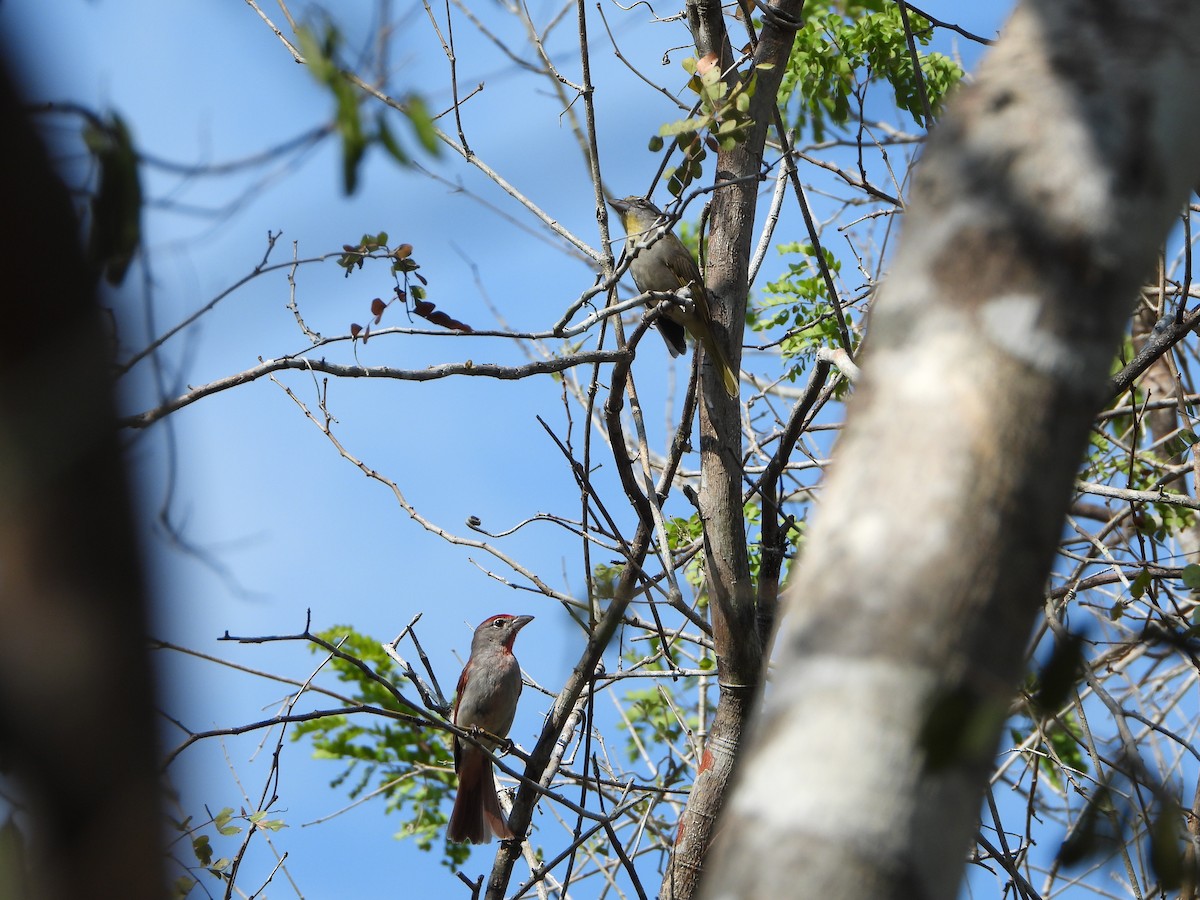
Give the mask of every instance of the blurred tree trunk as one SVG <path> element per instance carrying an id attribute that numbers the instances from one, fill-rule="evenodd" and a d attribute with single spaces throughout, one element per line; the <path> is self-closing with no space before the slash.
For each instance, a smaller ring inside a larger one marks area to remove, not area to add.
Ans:
<path id="1" fill-rule="evenodd" d="M 772 687 L 723 816 L 700 894 L 710 898 L 954 898 L 999 734 L 1018 678 L 1091 420 L 1104 399 L 1110 366 L 1142 279 L 1150 273 L 1167 228 L 1200 175 L 1200 7 L 1178 2 L 1043 0 L 1020 6 L 972 86 L 963 90 L 931 137 L 919 168 L 897 255 L 872 315 L 870 348 L 821 506 L 788 592 Z"/>
<path id="2" fill-rule="evenodd" d="M 153 692 L 146 646 L 146 608 L 127 483 L 115 433 L 108 337 L 93 296 L 94 277 L 79 248 L 79 228 L 64 186 L 56 177 L 6 75 L 0 71 L 0 167 L 5 203 L 0 219 L 0 238 L 9 260 L 4 307 L 7 342 L 0 364 L 0 737 L 0 760 L 31 825 L 29 883 L 23 886 L 17 853 L 6 856 L 10 871 L 0 874 L 0 892 L 20 891 L 39 898 L 118 897 L 140 900 L 165 897 Z"/>

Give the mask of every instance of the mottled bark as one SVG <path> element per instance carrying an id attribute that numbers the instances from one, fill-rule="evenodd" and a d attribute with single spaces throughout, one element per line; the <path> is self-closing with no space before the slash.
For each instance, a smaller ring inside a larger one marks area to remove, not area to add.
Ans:
<path id="1" fill-rule="evenodd" d="M 743 760 L 699 894 L 707 898 L 954 898 L 996 743 L 1018 676 L 1091 420 L 1106 395 L 1108 369 L 1136 295 L 1176 212 L 1200 174 L 1200 10 L 1184 2 L 1044 2 L 1021 6 L 972 85 L 963 90 L 930 140 L 916 179 L 897 256 L 872 314 L 870 347 L 819 512 L 788 593 L 772 690 Z"/>

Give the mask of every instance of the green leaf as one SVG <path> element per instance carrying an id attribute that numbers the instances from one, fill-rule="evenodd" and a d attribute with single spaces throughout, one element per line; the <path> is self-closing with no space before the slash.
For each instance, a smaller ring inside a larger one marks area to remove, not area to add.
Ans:
<path id="1" fill-rule="evenodd" d="M 441 146 L 433 119 L 423 98 L 415 94 L 409 94 L 404 105 L 404 113 L 408 117 L 423 148 L 432 156 L 440 156 Z"/>
<path id="2" fill-rule="evenodd" d="M 1168 892 L 1174 892 L 1181 886 L 1184 875 L 1184 859 L 1181 827 L 1182 813 L 1177 804 L 1167 799 L 1160 803 L 1149 829 L 1151 849 L 1150 862 L 1162 889 Z"/>
<path id="3" fill-rule="evenodd" d="M 691 134 L 693 135 L 707 126 L 708 120 L 699 118 L 689 118 L 660 126 L 659 135 L 663 137 Z"/>
<path id="4" fill-rule="evenodd" d="M 376 132 L 380 142 L 386 151 L 399 163 L 404 166 L 410 166 L 413 160 L 404 150 L 392 133 L 386 122 L 386 116 L 382 111 L 376 118 Z"/>
<path id="5" fill-rule="evenodd" d="M 140 244 L 143 201 L 137 154 L 130 131 L 120 116 L 111 112 L 106 123 L 87 125 L 84 130 L 84 142 L 91 149 L 99 170 L 99 182 L 90 204 L 91 217 L 88 239 L 88 257 L 92 265 L 103 274 L 110 284 L 121 284 Z"/>
<path id="6" fill-rule="evenodd" d="M 1097 853 L 1101 848 L 1102 838 L 1100 831 L 1101 816 L 1111 809 L 1108 787 L 1102 784 L 1096 788 L 1067 838 L 1061 846 L 1057 855 L 1058 862 L 1067 867 L 1077 865 Z"/>
<path id="7" fill-rule="evenodd" d="M 925 755 L 925 765 L 930 772 L 978 764 L 989 757 L 993 750 L 994 741 L 1007 712 L 1004 704 L 985 698 L 966 686 L 960 686 L 943 692 L 933 699 L 921 727 L 919 741 Z"/>
<path id="8" fill-rule="evenodd" d="M 1051 656 L 1035 678 L 1037 689 L 1033 691 L 1032 702 L 1035 714 L 1042 717 L 1053 717 L 1065 705 L 1082 674 L 1083 668 L 1083 639 L 1079 635 L 1068 633 L 1056 640 Z"/>
<path id="9" fill-rule="evenodd" d="M 229 824 L 233 817 L 233 810 L 229 807 L 224 807 L 214 818 L 214 825 L 217 831 L 222 835 L 228 836 L 238 834 L 243 830 L 240 826 Z"/>
<path id="10" fill-rule="evenodd" d="M 198 862 L 202 866 L 208 866 L 212 860 L 212 850 L 210 840 L 208 835 L 198 835 L 192 839 L 192 846 L 193 852 Z"/>
<path id="11" fill-rule="evenodd" d="M 358 167 L 365 153 L 367 142 L 363 131 L 357 95 L 351 86 L 343 80 L 337 80 L 332 85 L 336 103 L 336 112 L 335 119 L 343 146 L 343 168 L 344 190 L 347 195 L 353 194 L 357 186 Z"/>
<path id="12" fill-rule="evenodd" d="M 336 69 L 324 46 L 318 42 L 311 29 L 306 26 L 302 25 L 297 28 L 296 33 L 302 56 L 307 67 L 315 79 L 326 84 L 336 73 Z"/>
<path id="13" fill-rule="evenodd" d="M 1189 564 L 1182 569 L 1181 578 L 1186 587 L 1192 590 L 1200 590 L 1200 565 L 1194 564 Z"/>
<path id="14" fill-rule="evenodd" d="M 1130 586 L 1130 590 L 1131 596 L 1135 599 L 1139 599 L 1146 593 L 1152 582 L 1152 578 L 1149 570 L 1143 569 L 1136 577 Z"/>

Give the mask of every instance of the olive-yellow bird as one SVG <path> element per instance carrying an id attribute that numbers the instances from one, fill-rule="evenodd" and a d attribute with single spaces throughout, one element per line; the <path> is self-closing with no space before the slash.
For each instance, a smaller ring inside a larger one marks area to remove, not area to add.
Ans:
<path id="1" fill-rule="evenodd" d="M 712 320 L 708 295 L 696 263 L 688 250 L 672 231 L 664 229 L 655 237 L 656 226 L 665 219 L 660 210 L 643 197 L 629 197 L 608 202 L 619 214 L 626 233 L 626 253 L 633 257 L 629 270 L 640 292 L 675 292 L 684 287 L 689 287 L 693 306 L 691 311 L 676 303 L 668 303 L 657 320 L 657 325 L 673 357 L 686 352 L 685 331 L 701 344 L 720 372 L 725 389 L 730 397 L 739 397 L 738 379 L 712 332 Z"/>

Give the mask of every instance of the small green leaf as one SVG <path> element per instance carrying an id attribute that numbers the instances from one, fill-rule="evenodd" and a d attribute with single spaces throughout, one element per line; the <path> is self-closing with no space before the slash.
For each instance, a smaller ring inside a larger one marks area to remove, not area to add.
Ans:
<path id="1" fill-rule="evenodd" d="M 1038 688 L 1033 697 L 1033 703 L 1037 712 L 1047 716 L 1054 715 L 1066 703 L 1082 673 L 1083 661 L 1083 639 L 1075 634 L 1068 633 L 1056 641 L 1052 655 L 1040 672 L 1038 678 Z"/>
<path id="2" fill-rule="evenodd" d="M 219 833 L 226 836 L 238 834 L 243 830 L 240 826 L 229 824 L 233 816 L 233 810 L 229 807 L 224 807 L 214 818 L 214 825 Z"/>
<path id="3" fill-rule="evenodd" d="M 92 151 L 99 169 L 99 184 L 91 202 L 91 219 L 88 240 L 88 255 L 91 263 L 104 273 L 109 283 L 116 285 L 123 281 L 141 239 L 141 217 L 143 202 L 137 154 L 130 131 L 122 119 L 115 114 L 110 114 L 108 122 L 101 126 L 88 125 L 84 130 L 84 142 Z"/>
<path id="4" fill-rule="evenodd" d="M 1131 596 L 1135 599 L 1140 599 L 1146 592 L 1152 583 L 1152 579 L 1149 570 L 1144 569 L 1139 573 L 1130 586 L 1130 590 Z"/>
<path id="5" fill-rule="evenodd" d="M 1057 854 L 1057 861 L 1067 867 L 1075 866 L 1095 854 L 1100 847 L 1101 839 L 1099 832 L 1100 817 L 1103 810 L 1111 808 L 1108 787 L 1102 784 L 1097 787 Z"/>
<path id="6" fill-rule="evenodd" d="M 1173 892 L 1179 888 L 1183 880 L 1184 872 L 1184 860 L 1180 829 L 1182 814 L 1177 804 L 1168 800 L 1164 800 L 1157 811 L 1157 816 L 1151 821 L 1149 830 L 1151 847 L 1150 862 L 1162 888 L 1169 892 Z"/>
<path id="7" fill-rule="evenodd" d="M 422 146 L 429 154 L 436 156 L 440 155 L 441 146 L 433 119 L 423 98 L 415 94 L 410 94 L 404 105 L 404 112 L 409 119 Z"/>
<path id="8" fill-rule="evenodd" d="M 1182 582 L 1190 589 L 1195 590 L 1200 590 L 1200 565 L 1194 564 L 1189 564 L 1183 568 L 1181 575 Z"/>
<path id="9" fill-rule="evenodd" d="M 317 41 L 310 28 L 306 26 L 299 26 L 296 31 L 299 45 L 305 63 L 314 78 L 323 83 L 327 83 L 335 71 L 332 61 L 326 54 L 323 47 Z"/>
<path id="10" fill-rule="evenodd" d="M 689 118 L 660 126 L 659 135 L 664 137 L 691 134 L 703 129 L 707 124 L 707 120 L 699 118 Z"/>
<path id="11" fill-rule="evenodd" d="M 201 866 L 208 866 L 212 860 L 212 849 L 208 835 L 200 835 L 192 838 L 192 846 L 194 855 Z"/>
<path id="12" fill-rule="evenodd" d="M 395 138 L 387 124 L 385 115 L 381 113 L 376 119 L 376 133 L 380 142 L 388 153 L 399 163 L 404 166 L 410 165 L 412 160 Z"/>

